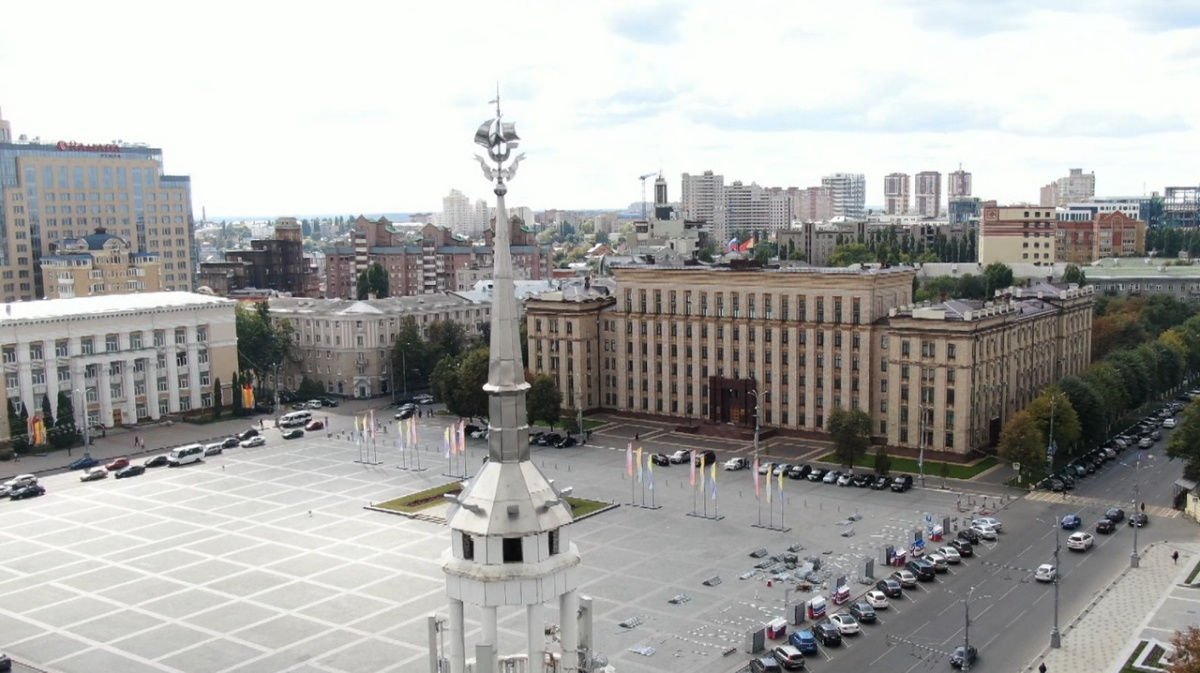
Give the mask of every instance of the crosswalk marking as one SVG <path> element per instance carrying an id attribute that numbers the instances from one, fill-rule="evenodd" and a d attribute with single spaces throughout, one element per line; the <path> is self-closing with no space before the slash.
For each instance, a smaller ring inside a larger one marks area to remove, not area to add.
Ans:
<path id="1" fill-rule="evenodd" d="M 1083 496 L 1069 495 L 1064 496 L 1063 492 L 1036 491 L 1027 495 L 1027 499 L 1036 501 L 1065 503 L 1076 505 L 1101 507 L 1106 509 L 1117 505 L 1111 500 Z M 1170 508 L 1152 505 L 1145 505 L 1145 512 L 1149 515 L 1161 518 L 1178 518 L 1181 513 L 1177 510 Z M 1127 511 L 1127 515 L 1133 513 Z M 1129 503 L 1118 503 L 1127 505 Z"/>

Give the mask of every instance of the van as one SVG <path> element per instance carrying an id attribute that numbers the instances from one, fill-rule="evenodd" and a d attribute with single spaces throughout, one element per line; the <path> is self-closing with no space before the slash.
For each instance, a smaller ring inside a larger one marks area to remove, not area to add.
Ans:
<path id="1" fill-rule="evenodd" d="M 312 418 L 311 411 L 302 410 L 288 413 L 281 417 L 280 421 L 280 425 L 285 428 L 301 426 L 309 422 Z"/>
<path id="2" fill-rule="evenodd" d="M 200 461 L 204 455 L 204 447 L 198 444 L 177 447 L 168 454 L 168 466 L 175 467 Z"/>
<path id="3" fill-rule="evenodd" d="M 899 475 L 894 478 L 890 489 L 895 492 L 903 492 L 908 490 L 912 487 L 913 479 L 911 475 Z"/>

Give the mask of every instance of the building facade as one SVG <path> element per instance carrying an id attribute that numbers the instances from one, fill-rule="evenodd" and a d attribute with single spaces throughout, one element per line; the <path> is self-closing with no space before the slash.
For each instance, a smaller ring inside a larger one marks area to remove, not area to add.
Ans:
<path id="1" fill-rule="evenodd" d="M 968 199 L 972 197 L 972 174 L 961 169 L 948 173 L 947 190 L 949 200 L 962 199 Z"/>
<path id="2" fill-rule="evenodd" d="M 875 438 L 896 447 L 920 448 L 921 394 L 927 399 L 927 449 L 963 454 L 996 442 L 1001 420 L 1033 399 L 1049 383 L 1083 370 L 1090 356 L 1092 289 L 1040 284 L 1006 292 L 991 302 L 949 302 L 912 306 L 912 268 L 826 269 L 780 269 L 749 265 L 716 268 L 696 265 L 615 267 L 616 297 L 556 294 L 526 300 L 526 314 L 531 370 L 556 376 L 565 399 L 580 398 L 587 407 L 754 428 L 756 412 L 764 426 L 822 433 L 833 409 L 861 409 L 872 415 Z"/>
<path id="3" fill-rule="evenodd" d="M 940 208 L 942 191 L 942 175 L 936 171 L 924 171 L 916 174 L 915 183 L 915 212 L 922 217 L 935 218 L 940 216 L 941 212 Z"/>
<path id="4" fill-rule="evenodd" d="M 472 301 L 452 293 L 438 293 L 423 295 L 358 301 L 341 299 L 273 298 L 269 300 L 270 315 L 277 324 L 287 320 L 293 332 L 296 362 L 287 364 L 280 374 L 280 389 L 296 390 L 305 376 L 323 386 L 328 393 L 357 398 L 366 398 L 403 392 L 413 383 L 401 374 L 398 381 L 393 368 L 393 348 L 405 317 L 413 316 L 424 331 L 431 323 L 439 321 L 455 322 L 463 326 L 469 339 L 480 336 L 490 318 L 491 302 Z M 408 368 L 403 365 L 398 368 L 404 373 Z"/>
<path id="5" fill-rule="evenodd" d="M 1146 223 L 1130 217 L 1120 210 L 1095 215 L 1087 219 L 1066 219 L 1067 213 L 1060 211 L 1055 233 L 1055 249 L 1056 261 L 1087 265 L 1104 258 L 1113 257 L 1142 256 L 1145 252 Z"/>
<path id="6" fill-rule="evenodd" d="M 829 220 L 833 217 L 833 191 L 825 187 L 807 187 L 809 188 L 798 189 L 793 196 L 793 214 L 795 219 L 800 222 L 817 222 Z"/>
<path id="7" fill-rule="evenodd" d="M 1060 207 L 1075 202 L 1082 202 L 1091 200 L 1095 194 L 1095 177 L 1094 172 L 1085 174 L 1081 168 L 1071 168 L 1068 175 L 1052 182 L 1040 189 L 1040 206 Z"/>
<path id="8" fill-rule="evenodd" d="M 140 253 L 133 250 L 129 242 L 100 228 L 95 233 L 78 238 L 59 241 L 53 248 L 53 254 L 41 258 L 41 273 L 47 299 L 52 299 L 163 291 L 162 262 L 158 253 Z"/>
<path id="9" fill-rule="evenodd" d="M 736 232 L 773 232 L 790 226 L 792 208 L 788 194 L 782 189 L 765 189 L 756 184 L 745 185 L 739 180 L 723 188 L 723 196 L 720 201 L 723 207 L 716 215 L 712 230 L 715 240 L 725 244 Z"/>
<path id="10" fill-rule="evenodd" d="M 997 206 L 992 202 L 983 207 L 978 246 L 980 263 L 985 265 L 995 262 L 1005 263 L 1028 262 L 1035 264 L 1050 264 L 1056 260 L 1055 248 L 1057 217 L 1056 209 L 1029 205 L 1019 206 Z"/>
<path id="11" fill-rule="evenodd" d="M 72 398 L 77 427 L 82 427 L 84 413 L 89 425 L 120 426 L 213 406 L 215 379 L 223 379 L 222 401 L 231 404 L 230 378 L 238 368 L 234 301 L 183 292 L 159 292 L 133 295 L 76 298 L 9 304 L 0 319 L 6 337 L 0 341 L 8 399 L 18 408 L 26 408 L 31 417 L 40 413 L 47 398 L 57 418 L 58 393 L 64 392 Z"/>
<path id="12" fill-rule="evenodd" d="M 903 173 L 892 173 L 884 177 L 884 212 L 888 215 L 903 215 L 909 213 L 910 195 L 910 175 Z"/>
<path id="13" fill-rule="evenodd" d="M 48 143 L 22 136 L 0 143 L 0 299 L 7 302 L 36 300 L 48 296 L 42 284 L 40 258 L 53 254 L 52 245 L 62 240 L 83 237 L 100 227 L 127 240 L 137 253 L 158 253 L 162 259 L 164 287 L 168 290 L 192 290 L 196 259 L 189 177 L 165 175 L 161 150 L 143 145 L 122 143 L 86 144 L 67 141 Z"/>
<path id="14" fill-rule="evenodd" d="M 236 290 L 248 288 L 267 290 L 304 297 L 314 297 L 320 294 L 320 278 L 311 259 L 304 255 L 302 227 L 292 218 L 283 218 L 275 224 L 274 238 L 252 240 L 248 250 L 225 250 L 225 262 L 200 264 L 199 284 L 210 288 L 216 293 L 224 295 Z M 241 271 L 231 271 L 231 266 L 242 266 Z M 218 288 L 227 288 L 221 293 Z"/>
<path id="15" fill-rule="evenodd" d="M 839 216 L 854 219 L 859 219 L 865 216 L 865 203 L 866 183 L 864 174 L 838 173 L 822 177 L 822 186 L 830 190 L 833 204 L 833 216 Z"/>
<path id="16" fill-rule="evenodd" d="M 454 290 L 460 286 L 456 276 L 459 269 L 475 270 L 492 265 L 492 229 L 486 232 L 485 245 L 477 245 L 465 236 L 457 235 L 446 228 L 430 224 L 413 227 L 397 226 L 383 218 L 373 222 L 361 216 L 355 223 L 351 233 L 351 245 L 338 247 L 326 255 L 326 296 L 330 298 L 355 298 L 357 276 L 376 260 L 388 271 L 390 295 L 397 296 L 440 293 Z M 548 249 L 538 245 L 532 229 L 510 221 L 510 232 L 514 263 L 518 269 L 524 269 L 530 280 L 549 279 L 552 259 Z"/>
<path id="17" fill-rule="evenodd" d="M 710 227 L 714 225 L 716 213 L 720 211 L 722 205 L 721 201 L 724 190 L 724 176 L 715 174 L 710 170 L 698 175 L 682 174 L 682 187 L 681 196 L 683 215 L 685 219 L 704 222 Z"/>

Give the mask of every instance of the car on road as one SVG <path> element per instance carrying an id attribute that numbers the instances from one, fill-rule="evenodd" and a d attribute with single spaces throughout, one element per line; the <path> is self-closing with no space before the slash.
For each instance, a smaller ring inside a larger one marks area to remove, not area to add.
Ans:
<path id="1" fill-rule="evenodd" d="M 1116 524 L 1111 519 L 1103 518 L 1096 522 L 1095 529 L 1096 533 L 1101 534 L 1110 534 L 1116 531 Z"/>
<path id="2" fill-rule="evenodd" d="M 243 448 L 251 448 L 265 445 L 266 441 L 262 436 L 255 436 L 241 442 L 240 445 Z"/>
<path id="3" fill-rule="evenodd" d="M 107 478 L 108 474 L 107 469 L 101 466 L 89 468 L 80 476 L 80 482 L 89 482 Z"/>
<path id="4" fill-rule="evenodd" d="M 798 480 L 802 479 L 806 479 L 813 469 L 811 465 L 807 464 L 801 465 L 793 465 L 786 475 L 790 478 Z"/>
<path id="5" fill-rule="evenodd" d="M 812 469 L 812 470 L 807 477 L 808 480 L 814 482 L 821 482 L 830 471 L 828 468 L 821 468 L 817 467 Z"/>
<path id="6" fill-rule="evenodd" d="M 751 660 L 748 669 L 751 673 L 777 673 L 782 670 L 779 662 L 772 656 L 768 657 L 759 657 Z"/>
<path id="7" fill-rule="evenodd" d="M 241 440 L 236 436 L 231 436 L 222 441 L 222 446 L 225 448 L 235 448 L 239 446 Z"/>
<path id="8" fill-rule="evenodd" d="M 672 464 L 670 457 L 663 453 L 656 453 L 651 455 L 651 460 L 654 465 L 661 466 L 668 466 Z"/>
<path id="9" fill-rule="evenodd" d="M 1121 508 L 1111 508 L 1105 512 L 1105 518 L 1110 520 L 1115 524 L 1120 523 L 1126 518 L 1126 514 Z"/>
<path id="10" fill-rule="evenodd" d="M 549 447 L 553 446 L 563 439 L 563 435 L 554 432 L 541 434 L 537 439 L 536 444 L 540 446 L 545 446 Z M 477 438 L 476 436 L 486 432 L 486 428 L 476 427 L 475 430 L 467 433 L 470 437 Z"/>
<path id="11" fill-rule="evenodd" d="M 331 398 L 320 398 L 319 401 L 323 407 L 329 407 L 333 408 L 339 406 L 339 403 L 335 400 Z"/>
<path id="12" fill-rule="evenodd" d="M 834 484 L 841 476 L 841 472 L 837 470 L 832 470 L 824 475 L 821 481 L 826 484 Z"/>
<path id="13" fill-rule="evenodd" d="M 1129 517 L 1128 522 L 1129 526 L 1141 528 L 1148 525 L 1148 516 L 1144 513 L 1135 513 Z"/>
<path id="14" fill-rule="evenodd" d="M 973 544 L 978 544 L 981 537 L 980 533 L 971 528 L 965 528 L 958 531 L 957 535 L 957 539 L 965 540 Z"/>
<path id="15" fill-rule="evenodd" d="M 900 598 L 903 594 L 903 589 L 899 581 L 893 577 L 888 577 L 877 581 L 876 586 L 877 590 L 889 598 Z"/>
<path id="16" fill-rule="evenodd" d="M 124 468 L 130 464 L 128 457 L 119 457 L 108 463 L 106 467 L 110 472 L 114 472 Z"/>
<path id="17" fill-rule="evenodd" d="M 1002 523 L 998 520 L 992 517 L 979 517 L 972 520 L 971 525 L 984 525 L 989 526 L 994 529 L 997 533 L 1002 532 L 1003 528 Z"/>
<path id="18" fill-rule="evenodd" d="M 847 472 L 840 475 L 836 481 L 836 485 L 840 487 L 850 486 L 855 476 L 852 472 Z"/>
<path id="19" fill-rule="evenodd" d="M 402 405 L 394 416 L 395 420 L 405 420 L 412 417 L 417 412 L 417 405 L 409 403 Z"/>
<path id="20" fill-rule="evenodd" d="M 100 464 L 98 460 L 90 456 L 90 454 L 85 454 L 85 455 L 69 464 L 68 468 L 71 470 L 76 470 L 92 468 Z"/>
<path id="21" fill-rule="evenodd" d="M 875 610 L 871 604 L 865 601 L 861 601 L 853 604 L 849 610 L 850 614 L 861 623 L 874 623 L 878 620 Z"/>
<path id="22" fill-rule="evenodd" d="M 792 464 L 786 463 L 779 463 L 774 466 L 770 474 L 773 476 L 778 476 L 782 474 L 786 474 L 793 467 Z"/>
<path id="23" fill-rule="evenodd" d="M 250 428 L 236 435 L 236 436 L 240 443 L 251 438 L 259 436 L 260 434 L 259 430 L 255 428 Z"/>
<path id="24" fill-rule="evenodd" d="M 782 645 L 775 647 L 772 651 L 772 656 L 784 670 L 801 670 L 805 668 L 804 655 L 799 649 L 791 645 Z"/>
<path id="25" fill-rule="evenodd" d="M 1164 419 L 1162 427 L 1167 429 L 1176 428 L 1176 420 L 1173 418 Z"/>
<path id="26" fill-rule="evenodd" d="M 805 655 L 816 654 L 819 650 L 817 641 L 812 631 L 806 630 L 794 631 L 789 635 L 788 643 Z"/>
<path id="27" fill-rule="evenodd" d="M 213 456 L 222 454 L 224 449 L 223 443 L 213 443 L 205 446 L 204 449 L 204 457 Z M 284 433 L 285 436 L 292 431 L 288 431 Z"/>
<path id="28" fill-rule="evenodd" d="M 6 654 L 0 653 L 0 673 L 9 673 L 12 669 L 12 663 L 10 658 Z"/>
<path id="29" fill-rule="evenodd" d="M 734 457 L 726 461 L 723 466 L 723 469 L 727 471 L 736 471 L 746 469 L 750 467 L 750 460 L 744 457 Z"/>
<path id="30" fill-rule="evenodd" d="M 303 438 L 305 435 L 305 431 L 300 428 L 292 428 L 282 433 L 282 438 L 287 440 Z M 206 449 L 206 456 L 208 454 Z"/>
<path id="31" fill-rule="evenodd" d="M 161 454 L 159 455 L 148 458 L 142 463 L 144 467 L 151 468 L 165 466 L 169 465 L 169 457 L 165 454 Z"/>
<path id="32" fill-rule="evenodd" d="M 13 490 L 28 485 L 38 483 L 37 477 L 32 474 L 23 474 L 12 478 L 0 485 L 0 497 L 7 495 Z"/>
<path id="33" fill-rule="evenodd" d="M 567 435 L 554 444 L 555 448 L 561 449 L 573 447 L 578 444 L 578 440 L 573 436 Z"/>
<path id="34" fill-rule="evenodd" d="M 911 475 L 898 475 L 892 480 L 891 489 L 894 492 L 904 492 L 912 488 L 913 483 L 913 479 Z"/>
<path id="35" fill-rule="evenodd" d="M 10 500 L 20 500 L 45 495 L 45 487 L 35 482 L 26 484 L 13 488 L 8 494 Z"/>
<path id="36" fill-rule="evenodd" d="M 873 475 L 864 473 L 853 477 L 851 483 L 854 487 L 863 488 L 870 486 L 875 479 Z"/>
<path id="37" fill-rule="evenodd" d="M 891 482 L 891 477 L 880 475 L 882 476 L 875 477 L 869 488 L 873 490 L 884 490 L 888 488 Z"/>
<path id="38" fill-rule="evenodd" d="M 842 635 L 854 635 L 860 633 L 860 626 L 856 619 L 850 614 L 840 613 L 830 616 L 829 621 L 836 626 Z"/>
<path id="39" fill-rule="evenodd" d="M 955 539 L 950 541 L 950 547 L 957 551 L 961 557 L 974 557 L 974 547 L 970 541 L 963 539 Z"/>
<path id="40" fill-rule="evenodd" d="M 917 577 L 914 573 L 907 569 L 902 569 L 896 571 L 891 574 L 891 577 L 896 579 L 901 585 L 905 589 L 917 587 L 918 581 Z"/>
<path id="41" fill-rule="evenodd" d="M 1061 492 L 1066 488 L 1064 483 L 1058 476 L 1053 476 L 1042 479 L 1037 485 L 1038 489 L 1047 490 L 1054 492 Z"/>
<path id="42" fill-rule="evenodd" d="M 146 469 L 142 464 L 131 464 L 117 471 L 114 475 L 115 479 L 119 479 L 137 476 L 144 474 Z"/>
<path id="43" fill-rule="evenodd" d="M 706 467 L 709 465 L 717 462 L 715 451 L 707 450 L 705 451 L 697 451 L 694 460 L 696 467 Z"/>
<path id="44" fill-rule="evenodd" d="M 950 659 L 950 665 L 956 669 L 969 669 L 973 667 L 978 657 L 976 646 L 963 646 L 959 645 L 952 653 Z"/>
<path id="45" fill-rule="evenodd" d="M 814 635 L 821 643 L 827 647 L 839 646 L 842 641 L 841 633 L 839 627 L 830 622 L 826 622 L 817 625 L 814 629 Z"/>
<path id="46" fill-rule="evenodd" d="M 870 590 L 864 596 L 865 602 L 877 610 L 880 609 L 887 609 L 890 605 L 888 598 L 882 591 L 876 590 Z"/>
<path id="47" fill-rule="evenodd" d="M 997 531 L 992 526 L 975 522 L 970 529 L 978 534 L 981 539 L 988 540 L 997 540 Z"/>
<path id="48" fill-rule="evenodd" d="M 1063 530 L 1073 530 L 1082 526 L 1083 524 L 1082 518 L 1076 514 L 1069 514 L 1062 517 L 1060 525 Z"/>
<path id="49" fill-rule="evenodd" d="M 1087 551 L 1093 546 L 1094 539 L 1091 534 L 1084 532 L 1075 532 L 1068 537 L 1066 545 L 1068 549 L 1078 551 Z"/>
<path id="50" fill-rule="evenodd" d="M 1054 565 L 1050 564 L 1041 564 L 1035 571 L 1035 580 L 1041 582 L 1051 582 L 1055 580 L 1056 576 L 1056 569 Z"/>
<path id="51" fill-rule="evenodd" d="M 304 430 L 309 431 L 317 431 L 325 429 L 325 423 L 321 420 L 312 420 L 304 426 Z"/>
<path id="52" fill-rule="evenodd" d="M 670 457 L 670 462 L 676 464 L 686 463 L 690 458 L 691 452 L 686 450 L 676 450 Z M 763 472 L 760 468 L 760 473 L 765 474 L 768 472 Z"/>
<path id="53" fill-rule="evenodd" d="M 435 403 L 435 398 L 430 394 L 419 394 L 412 399 L 418 404 L 425 405 L 429 405 Z"/>
<path id="54" fill-rule="evenodd" d="M 481 429 L 468 434 L 473 439 L 484 440 L 489 439 L 490 429 Z M 552 443 L 548 442 L 545 445 L 557 444 L 563 438 L 559 435 L 559 439 Z"/>
<path id="55" fill-rule="evenodd" d="M 936 553 L 943 556 L 948 564 L 959 564 L 961 561 L 961 557 L 958 551 L 953 547 L 945 546 L 936 550 Z"/>

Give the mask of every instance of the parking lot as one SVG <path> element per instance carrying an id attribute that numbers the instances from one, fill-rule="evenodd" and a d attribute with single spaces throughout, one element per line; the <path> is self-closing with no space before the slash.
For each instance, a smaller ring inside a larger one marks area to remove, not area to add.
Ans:
<path id="1" fill-rule="evenodd" d="M 444 526 L 363 510 L 364 505 L 445 482 L 446 463 L 439 453 L 441 418 L 421 425 L 423 472 L 401 470 L 393 434 L 377 437 L 378 466 L 354 462 L 364 455 L 344 434 L 349 418 L 334 417 L 334 433 L 285 442 L 271 429 L 266 447 L 233 449 L 191 467 L 153 469 L 138 478 L 81 483 L 72 474 L 45 477 L 46 497 L 0 504 L 0 540 L 7 561 L 0 569 L 0 630 L 5 650 L 51 671 L 422 671 L 427 657 L 425 617 L 445 606 L 439 558 L 448 541 Z M 931 583 L 906 591 L 880 621 L 810 661 L 812 669 L 855 667 L 902 671 L 940 659 L 962 639 L 963 598 L 975 586 L 971 636 L 983 659 L 1033 657 L 1049 630 L 1051 586 L 1033 582 L 1029 571 L 1052 556 L 1054 528 L 1040 522 L 1078 511 L 1089 526 L 1103 510 L 1104 498 L 1000 502 L 951 491 L 915 489 L 903 494 L 785 479 L 781 517 L 778 496 L 760 510 L 749 471 L 718 473 L 716 498 L 692 490 L 687 466 L 656 468 L 653 494 L 626 475 L 621 434 L 639 432 L 632 426 L 599 432 L 586 447 L 535 449 L 534 458 L 548 475 L 584 496 L 625 505 L 575 525 L 585 565 L 584 591 L 596 600 L 596 645 L 620 671 L 732 671 L 745 663 L 744 633 L 783 612 L 784 601 L 806 600 L 794 582 L 779 582 L 749 554 L 760 549 L 821 558 L 823 580 L 810 593 L 830 594 L 835 578 L 845 575 L 857 595 L 866 558 L 876 559 L 875 576 L 884 576 L 880 549 L 887 544 L 903 546 L 931 520 L 968 517 L 982 508 L 1005 522 L 1002 538 Z M 1062 553 L 1063 615 L 1077 611 L 1127 561 L 1130 530 L 1122 528 L 1085 553 Z M 501 614 L 501 641 L 510 652 L 523 650 L 523 617 Z M 465 464 L 478 465 L 485 452 L 483 442 L 472 441 Z M 1161 539 L 1179 520 L 1154 521 L 1153 535 Z M 687 439 L 662 435 L 664 448 Z M 722 459 L 721 443 L 709 441 Z"/>

